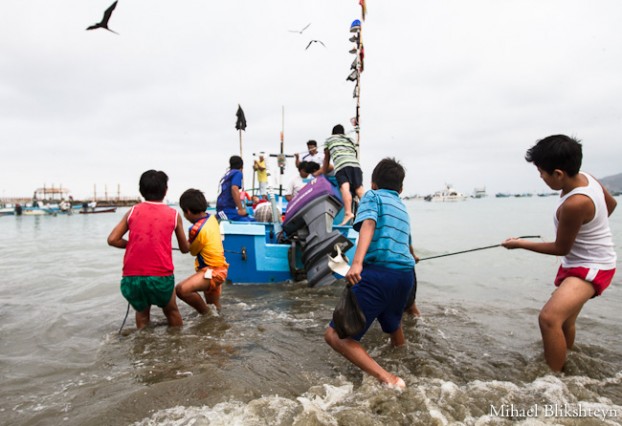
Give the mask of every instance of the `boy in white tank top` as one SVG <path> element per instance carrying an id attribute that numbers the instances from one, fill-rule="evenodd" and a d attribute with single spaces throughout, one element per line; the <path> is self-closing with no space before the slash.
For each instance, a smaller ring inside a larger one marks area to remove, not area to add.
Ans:
<path id="1" fill-rule="evenodd" d="M 545 361 L 553 371 L 561 371 L 565 363 L 567 350 L 573 347 L 575 336 L 575 322 L 586 301 L 601 294 L 610 284 L 615 272 L 616 258 L 608 218 L 618 203 L 603 186 L 593 177 L 580 171 L 582 159 L 582 148 L 579 141 L 564 135 L 554 135 L 543 139 L 527 151 L 525 159 L 535 165 L 545 183 L 552 189 L 562 193 L 555 214 L 556 238 L 554 242 L 537 242 L 514 238 L 506 239 L 501 245 L 509 249 L 520 248 L 540 253 L 564 257 L 554 283 L 557 288 L 539 314 L 539 323 L 543 341 Z"/>

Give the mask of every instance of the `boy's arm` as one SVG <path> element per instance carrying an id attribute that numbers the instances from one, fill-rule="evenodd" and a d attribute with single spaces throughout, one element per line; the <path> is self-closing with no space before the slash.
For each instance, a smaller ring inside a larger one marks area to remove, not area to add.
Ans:
<path id="1" fill-rule="evenodd" d="M 357 283 L 361 280 L 361 274 L 363 267 L 363 261 L 372 240 L 375 231 L 376 223 L 373 219 L 365 219 L 361 225 L 356 251 L 350 268 L 345 277 L 346 280 L 353 285 Z"/>
<path id="2" fill-rule="evenodd" d="M 240 198 L 240 188 L 236 185 L 232 185 L 231 187 L 231 191 L 233 199 L 236 205 L 237 211 L 240 216 L 246 216 L 247 214 L 246 208 L 243 205 Z"/>
<path id="3" fill-rule="evenodd" d="M 411 243 L 409 246 L 409 248 L 410 252 L 415 260 L 416 264 L 417 263 L 420 261 L 420 258 L 415 254 L 414 249 Z"/>
<path id="4" fill-rule="evenodd" d="M 330 152 L 327 147 L 324 150 L 324 156 L 323 163 L 320 168 L 320 169 L 313 173 L 313 175 L 317 177 L 318 176 L 327 173 L 330 169 L 329 170 L 330 162 Z"/>
<path id="5" fill-rule="evenodd" d="M 178 213 L 177 218 L 177 224 L 175 228 L 175 233 L 178 243 L 179 251 L 182 253 L 189 253 L 189 244 L 184 232 L 183 223 L 180 215 Z"/>
<path id="6" fill-rule="evenodd" d="M 503 247 L 510 249 L 520 248 L 539 253 L 560 256 L 565 256 L 570 252 L 580 228 L 582 224 L 590 220 L 594 213 L 594 207 L 593 203 L 589 198 L 582 195 L 575 195 L 566 200 L 558 209 L 559 220 L 555 242 L 539 242 L 516 238 L 509 238 L 502 243 Z"/>
<path id="7" fill-rule="evenodd" d="M 127 245 L 127 240 L 122 237 L 127 233 L 128 229 L 127 221 L 129 214 L 130 210 L 125 214 L 121 220 L 113 229 L 107 239 L 108 245 L 115 247 L 124 249 Z"/>

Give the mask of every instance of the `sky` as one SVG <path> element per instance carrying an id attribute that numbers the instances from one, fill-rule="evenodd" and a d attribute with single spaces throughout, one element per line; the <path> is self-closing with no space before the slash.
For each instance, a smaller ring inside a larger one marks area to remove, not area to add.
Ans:
<path id="1" fill-rule="evenodd" d="M 75 198 L 109 195 L 138 196 L 138 177 L 147 169 L 164 170 L 169 177 L 168 201 L 175 201 L 187 188 L 199 188 L 213 201 L 231 155 L 240 155 L 240 136 L 235 126 L 238 103 L 246 113 L 247 129 L 241 134 L 246 187 L 252 186 L 252 155 L 260 151 L 278 153 L 283 129 L 285 153 L 304 152 L 309 138 L 322 145 L 336 123 L 352 131 L 350 120 L 355 114 L 354 84 L 346 80 L 353 60 L 350 23 L 362 17 L 358 0 L 236 0 L 218 1 L 196 0 L 120 0 L 108 24 L 119 35 L 103 30 L 85 31 L 86 27 L 99 21 L 112 0 L 3 0 L 0 32 L 0 197 L 29 196 L 42 185 L 68 188 Z M 489 193 L 547 192 L 534 166 L 524 160 L 525 151 L 539 139 L 559 132 L 582 139 L 584 152 L 583 169 L 600 178 L 622 172 L 622 45 L 618 23 L 622 22 L 622 3 L 618 0 L 391 0 L 367 0 L 367 15 L 362 27 L 365 57 L 360 100 L 360 158 L 367 188 L 375 165 L 382 157 L 397 157 L 406 168 L 404 195 L 426 195 L 451 184 L 465 195 L 484 185 Z M 276 184 L 286 185 L 296 171 L 291 159 L 281 177 L 275 160 L 268 161 Z M 294 32 L 309 25 L 302 34 Z"/>

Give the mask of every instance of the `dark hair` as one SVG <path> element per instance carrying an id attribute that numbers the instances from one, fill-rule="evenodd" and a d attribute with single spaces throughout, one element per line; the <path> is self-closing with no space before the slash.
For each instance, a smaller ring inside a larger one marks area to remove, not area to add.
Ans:
<path id="1" fill-rule="evenodd" d="M 344 127 L 340 124 L 338 124 L 334 126 L 332 130 L 332 135 L 341 135 L 345 134 L 345 132 Z"/>
<path id="2" fill-rule="evenodd" d="M 302 161 L 298 164 L 297 168 L 300 172 L 300 170 L 305 170 L 305 172 L 308 165 L 308 162 L 304 161 Z"/>
<path id="3" fill-rule="evenodd" d="M 317 163 L 313 161 L 308 161 L 310 162 L 306 162 L 305 167 L 305 171 L 310 174 L 312 174 L 319 170 L 320 169 L 320 165 Z"/>
<path id="4" fill-rule="evenodd" d="M 531 148 L 527 150 L 525 157 L 526 161 L 530 162 L 551 175 L 555 169 L 563 170 L 568 176 L 573 177 L 579 172 L 582 162 L 582 147 L 579 140 L 563 135 L 552 135 L 540 140 Z"/>
<path id="5" fill-rule="evenodd" d="M 399 192 L 402 190 L 403 182 L 405 175 L 405 170 L 399 162 L 393 158 L 384 158 L 377 164 L 372 173 L 372 182 L 376 184 L 379 189 L 384 189 L 393 190 Z"/>
<path id="6" fill-rule="evenodd" d="M 200 190 L 196 189 L 188 189 L 180 196 L 179 203 L 180 207 L 184 212 L 188 211 L 194 214 L 202 213 L 206 211 L 208 206 L 208 203 L 204 195 Z"/>
<path id="7" fill-rule="evenodd" d="M 241 169 L 243 166 L 243 161 L 241 157 L 236 155 L 232 155 L 229 160 L 230 168 L 233 169 Z"/>
<path id="8" fill-rule="evenodd" d="M 145 172 L 141 175 L 139 182 L 139 191 L 146 201 L 162 201 L 166 194 L 168 187 L 167 185 L 168 181 L 168 176 L 162 171 L 157 171 L 152 169 Z"/>
<path id="9" fill-rule="evenodd" d="M 307 142 L 307 146 L 312 145 L 317 147 L 317 142 L 314 140 L 310 140 Z"/>

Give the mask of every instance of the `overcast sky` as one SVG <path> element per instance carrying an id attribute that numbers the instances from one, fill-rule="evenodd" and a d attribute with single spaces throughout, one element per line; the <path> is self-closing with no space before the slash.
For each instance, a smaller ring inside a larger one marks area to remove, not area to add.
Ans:
<path id="1" fill-rule="evenodd" d="M 0 186 L 1 196 L 30 196 L 36 187 L 56 185 L 69 188 L 75 198 L 90 197 L 95 186 L 100 196 L 106 186 L 110 194 L 137 195 L 139 174 L 148 169 L 164 170 L 169 176 L 169 199 L 176 200 L 185 189 L 193 187 L 204 190 L 208 199 L 215 199 L 218 183 L 232 154 L 239 154 L 239 137 L 235 127 L 237 104 L 243 108 L 249 125 L 243 134 L 246 186 L 251 187 L 252 152 L 278 152 L 283 110 L 286 153 L 304 152 L 308 138 L 323 142 L 337 122 L 352 130 L 349 120 L 355 115 L 354 83 L 346 81 L 352 60 L 349 26 L 361 14 L 357 0 L 223 0 L 120 0 L 109 24 L 119 35 L 103 30 L 85 31 L 86 27 L 99 21 L 112 0 L 3 0 L 0 18 Z M 429 194 L 449 183 L 468 195 L 478 186 L 486 186 L 488 192 L 545 192 L 534 166 L 523 161 L 524 153 L 537 139 L 560 132 L 582 138 L 584 145 L 584 170 L 601 177 L 622 172 L 622 3 L 618 0 L 421 0 L 367 0 L 368 14 L 363 26 L 365 65 L 361 85 L 361 159 L 367 187 L 376 161 L 389 155 L 400 159 L 407 170 L 404 194 Z M 290 161 L 283 185 L 296 169 Z M 326 48 L 317 43 L 304 50 L 310 39 L 322 40 Z M 312 23 L 302 34 L 289 32 Z M 269 166 L 278 174 L 274 160 Z"/>

